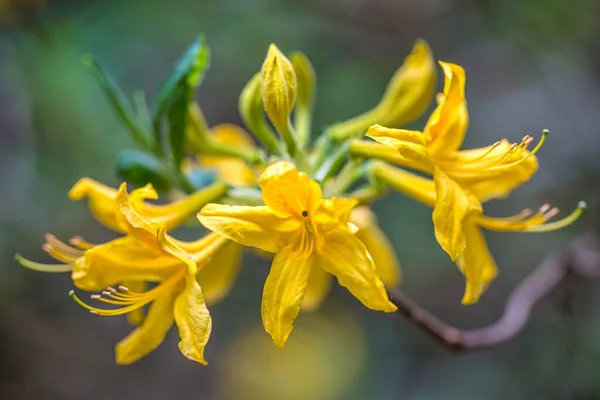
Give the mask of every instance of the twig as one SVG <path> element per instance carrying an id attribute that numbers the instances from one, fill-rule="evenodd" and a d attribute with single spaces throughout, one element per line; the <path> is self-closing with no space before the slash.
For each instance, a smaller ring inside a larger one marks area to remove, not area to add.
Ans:
<path id="1" fill-rule="evenodd" d="M 470 330 L 461 330 L 446 323 L 424 309 L 419 305 L 397 290 L 389 290 L 390 300 L 398 307 L 398 313 L 402 314 L 418 327 L 432 336 L 444 346 L 454 350 L 469 350 L 496 346 L 517 336 L 525 326 L 536 303 L 555 289 L 565 278 L 570 273 L 587 277 L 600 277 L 600 251 L 592 249 L 581 240 L 574 243 L 564 253 L 551 255 L 513 290 L 506 303 L 503 315 L 498 321 L 486 327 Z M 585 240 L 597 244 L 599 239 Z"/>

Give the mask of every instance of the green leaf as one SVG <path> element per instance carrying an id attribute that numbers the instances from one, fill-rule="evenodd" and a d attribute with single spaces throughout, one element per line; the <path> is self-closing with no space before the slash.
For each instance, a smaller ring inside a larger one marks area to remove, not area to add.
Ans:
<path id="1" fill-rule="evenodd" d="M 95 61 L 91 55 L 84 55 L 83 59 L 83 63 L 90 68 L 100 85 L 110 104 L 121 120 L 128 129 L 133 138 L 142 149 L 150 151 L 156 150 L 156 146 L 152 139 L 138 119 L 131 108 L 128 101 L 119 88 L 112 77 L 102 69 L 100 65 Z"/>
<path id="2" fill-rule="evenodd" d="M 141 187 L 150 182 L 158 192 L 167 192 L 171 187 L 171 181 L 168 169 L 160 160 L 153 156 L 138 150 L 125 150 L 119 156 L 117 162 L 117 171 L 119 176 L 129 183 L 137 187 Z"/>
<path id="3" fill-rule="evenodd" d="M 160 126 L 160 121 L 163 116 L 167 118 L 169 129 L 169 140 L 175 164 L 178 169 L 185 156 L 185 138 L 188 116 L 188 106 L 193 98 L 193 91 L 201 83 L 205 70 L 209 67 L 210 52 L 205 43 L 204 37 L 200 35 L 188 48 L 172 69 L 167 78 L 158 90 L 157 97 L 153 112 L 153 125 L 156 127 Z"/>

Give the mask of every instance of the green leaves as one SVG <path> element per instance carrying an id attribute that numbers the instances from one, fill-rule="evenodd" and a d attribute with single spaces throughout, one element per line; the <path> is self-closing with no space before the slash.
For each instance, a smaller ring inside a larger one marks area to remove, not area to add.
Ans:
<path id="1" fill-rule="evenodd" d="M 194 101 L 194 89 L 199 86 L 209 65 L 210 53 L 203 35 L 199 35 L 172 68 L 167 77 L 158 89 L 154 106 L 150 116 L 142 92 L 134 93 L 134 108 L 119 88 L 111 76 L 89 55 L 84 56 L 83 61 L 92 71 L 112 107 L 139 147 L 140 151 L 135 150 L 125 151 L 120 155 L 117 166 L 119 175 L 138 187 L 151 182 L 158 191 L 167 191 L 177 186 L 188 192 L 193 188 L 185 174 L 180 169 L 186 153 L 186 133 L 188 126 L 189 110 Z M 162 127 L 165 118 L 167 122 L 169 141 L 169 151 L 163 146 Z M 206 177 L 195 184 L 202 184 L 210 178 Z"/>
<path id="2" fill-rule="evenodd" d="M 175 165 L 178 169 L 185 156 L 186 141 L 185 141 L 188 118 L 188 106 L 193 99 L 193 91 L 201 83 L 205 70 L 209 67 L 210 52 L 205 43 L 204 37 L 201 35 L 192 43 L 172 69 L 167 78 L 159 88 L 153 114 L 153 125 L 159 131 L 161 117 L 166 116 L 169 128 L 169 141 Z"/>
<path id="3" fill-rule="evenodd" d="M 147 151 L 154 152 L 158 150 L 151 137 L 145 129 L 140 121 L 131 108 L 128 101 L 110 75 L 104 71 L 98 63 L 93 59 L 91 55 L 84 55 L 83 59 L 83 63 L 91 69 L 99 83 L 114 110 L 126 127 L 128 128 L 134 139 L 141 148 Z"/>

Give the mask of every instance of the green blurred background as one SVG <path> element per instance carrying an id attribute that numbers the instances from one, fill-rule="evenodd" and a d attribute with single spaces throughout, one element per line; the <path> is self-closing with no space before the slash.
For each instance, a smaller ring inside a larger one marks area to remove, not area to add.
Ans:
<path id="1" fill-rule="evenodd" d="M 70 203 L 65 194 L 78 177 L 87 176 L 116 186 L 115 160 L 122 150 L 134 147 L 80 56 L 91 52 L 129 93 L 141 89 L 151 97 L 174 61 L 198 32 L 206 33 L 213 63 L 196 97 L 210 123 L 238 122 L 237 97 L 244 84 L 259 68 L 269 43 L 274 42 L 285 52 L 300 48 L 312 60 L 318 75 L 316 129 L 369 109 L 377 102 L 387 82 L 418 37 L 428 40 L 437 59 L 463 64 L 468 74 L 467 92 L 471 121 L 466 147 L 486 145 L 505 137 L 514 142 L 527 134 L 538 137 L 544 127 L 552 134 L 539 155 L 541 169 L 532 181 L 506 200 L 485 205 L 488 214 L 502 216 L 550 202 L 568 212 L 583 198 L 590 207 L 584 218 L 569 228 L 548 235 L 488 233 L 489 244 L 502 273 L 477 305 L 460 306 L 464 280 L 434 240 L 429 208 L 393 194 L 375 204 L 382 226 L 396 247 L 404 272 L 403 290 L 441 318 L 464 329 L 485 326 L 500 317 L 508 292 L 550 253 L 558 251 L 579 236 L 599 231 L 600 181 L 600 2 L 595 0 L 419 0 L 278 0 L 178 0 L 84 1 L 0 0 L 0 347 L 0 398 L 5 399 L 468 399 L 600 399 L 600 282 L 575 278 L 540 303 L 525 331 L 517 339 L 493 349 L 461 354 L 447 351 L 399 316 L 368 311 L 338 286 L 320 311 L 301 315 L 286 350 L 281 353 L 261 330 L 260 295 L 269 264 L 247 252 L 241 276 L 229 297 L 211 309 L 215 327 L 207 350 L 208 368 L 189 362 L 178 352 L 175 329 L 158 349 L 133 366 L 115 366 L 112 346 L 130 330 L 124 318 L 99 318 L 84 311 L 67 296 L 71 283 L 67 275 L 46 275 L 22 269 L 13 261 L 15 251 L 39 261 L 51 261 L 40 249 L 44 233 L 51 232 L 64 239 L 77 234 L 98 242 L 114 236 L 92 219 L 83 203 Z"/>

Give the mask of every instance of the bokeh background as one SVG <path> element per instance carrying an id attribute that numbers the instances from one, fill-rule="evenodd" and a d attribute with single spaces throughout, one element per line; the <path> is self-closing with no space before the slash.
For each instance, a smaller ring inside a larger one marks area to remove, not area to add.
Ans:
<path id="1" fill-rule="evenodd" d="M 280 352 L 263 332 L 260 320 L 260 296 L 268 264 L 250 253 L 231 295 L 210 310 L 216 322 L 207 351 L 208 367 L 197 366 L 179 354 L 175 328 L 161 347 L 133 366 L 115 366 L 112 346 L 130 330 L 124 318 L 100 318 L 87 313 L 66 296 L 71 286 L 68 275 L 46 275 L 25 270 L 14 262 L 15 251 L 37 261 L 51 261 L 39 248 L 47 231 L 65 239 L 77 233 L 96 242 L 114 237 L 91 218 L 84 203 L 70 203 L 65 194 L 76 180 L 85 175 L 116 186 L 115 161 L 120 152 L 134 144 L 120 125 L 91 74 L 81 63 L 81 54 L 92 53 L 117 79 L 126 93 L 145 90 L 150 100 L 168 69 L 198 32 L 205 32 L 213 54 L 211 68 L 196 97 L 211 124 L 240 121 L 236 100 L 244 84 L 259 68 L 269 43 L 276 42 L 285 52 L 300 48 L 312 61 L 318 73 L 316 128 L 350 117 L 373 106 L 416 38 L 428 39 L 436 58 L 465 66 L 471 123 L 465 147 L 483 146 L 504 137 L 516 142 L 526 134 L 538 137 L 544 127 L 552 134 L 539 155 L 541 169 L 531 182 L 506 200 L 485 205 L 489 215 L 508 215 L 549 201 L 568 213 L 583 198 L 591 206 L 583 219 L 559 232 L 538 235 L 493 233 L 486 235 L 502 273 L 477 305 L 460 306 L 464 280 L 433 239 L 430 209 L 394 194 L 375 204 L 382 228 L 390 235 L 403 266 L 403 291 L 446 321 L 462 328 L 481 327 L 498 319 L 509 291 L 547 256 L 562 249 L 579 236 L 597 232 L 600 185 L 600 2 L 596 0 L 328 0 L 223 0 L 219 1 L 165 0 L 0 0 L 0 398 L 5 399 L 482 399 L 600 399 L 600 282 L 576 278 L 541 301 L 525 331 L 516 339 L 493 349 L 463 354 L 449 352 L 399 316 L 368 311 L 338 286 L 320 311 L 301 315 L 285 352 Z"/>

